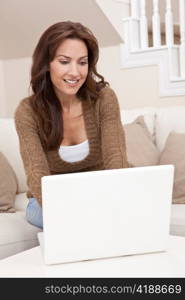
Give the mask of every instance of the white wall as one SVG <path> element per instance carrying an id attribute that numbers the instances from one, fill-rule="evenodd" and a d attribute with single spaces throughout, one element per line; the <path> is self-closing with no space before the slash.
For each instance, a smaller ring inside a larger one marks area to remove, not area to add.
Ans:
<path id="1" fill-rule="evenodd" d="M 126 108 L 128 109 L 137 107 L 152 106 L 161 106 L 178 105 L 185 104 L 185 96 L 169 97 L 160 97 L 159 92 L 159 83 L 158 66 L 149 66 L 140 68 L 124 69 L 120 69 L 120 49 L 118 45 L 114 47 L 104 48 L 100 49 L 100 58 L 99 62 L 98 67 L 99 72 L 103 74 L 105 78 L 109 82 L 116 92 L 119 99 L 120 104 L 121 108 Z"/>
<path id="2" fill-rule="evenodd" d="M 122 19 L 130 16 L 130 1 L 128 0 L 117 1 L 113 0 L 96 0 L 96 2 L 99 6 L 104 14 L 105 14 L 109 21 L 114 27 L 122 38 L 124 38 L 123 25 Z"/>
<path id="3" fill-rule="evenodd" d="M 51 25 L 58 22 L 70 20 L 74 22 L 80 22 L 93 31 L 93 32 L 99 40 L 101 47 L 105 47 L 118 44 L 122 41 L 120 36 L 116 29 L 107 18 L 104 13 L 97 4 L 95 0 L 0 0 L 0 59 L 8 59 L 26 57 L 30 57 L 32 54 L 38 40 L 43 32 Z M 117 3 L 113 0 L 104 0 L 108 3 L 109 1 L 117 7 Z M 113 18 L 116 19 L 116 11 Z"/>
<path id="4" fill-rule="evenodd" d="M 31 58 L 22 58 L 20 59 L 16 59 L 4 60 L 4 83 L 6 94 L 6 116 L 8 117 L 12 117 L 16 108 L 20 101 L 20 100 L 29 95 L 30 70 L 31 64 Z"/>
<path id="5" fill-rule="evenodd" d="M 0 60 L 0 117 L 5 117 L 6 115 L 6 102 L 5 104 L 6 98 L 5 90 L 4 73 L 3 62 L 4 61 Z"/>

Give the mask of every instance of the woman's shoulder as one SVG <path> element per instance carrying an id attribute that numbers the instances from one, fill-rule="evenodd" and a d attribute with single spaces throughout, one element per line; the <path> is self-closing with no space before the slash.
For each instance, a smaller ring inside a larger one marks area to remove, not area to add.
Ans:
<path id="1" fill-rule="evenodd" d="M 99 96 L 97 100 L 98 104 L 98 106 L 103 107 L 105 105 L 117 106 L 115 107 L 119 106 L 118 101 L 118 100 L 117 96 L 115 92 L 110 86 L 105 86 L 107 87 L 102 88 L 100 92 L 99 91 Z"/>
<path id="2" fill-rule="evenodd" d="M 34 118 L 34 114 L 31 104 L 31 97 L 25 97 L 27 98 L 23 98 L 18 105 L 15 111 L 14 115 L 15 121 L 16 119 L 20 119 L 22 120 L 26 118 Z"/>
<path id="3" fill-rule="evenodd" d="M 114 91 L 109 85 L 106 85 L 106 86 L 102 88 L 99 92 L 99 95 L 102 96 L 108 95 L 115 92 Z"/>
<path id="4" fill-rule="evenodd" d="M 18 105 L 15 111 L 15 115 L 17 115 L 19 113 L 26 113 L 26 111 L 32 111 L 31 104 L 31 97 L 25 97 L 27 98 L 23 98 Z"/>
<path id="5" fill-rule="evenodd" d="M 95 111 L 95 115 L 97 118 L 99 124 L 99 118 L 110 113 L 111 111 L 111 114 L 115 114 L 116 116 L 119 114 L 120 108 L 118 100 L 116 94 L 113 89 L 109 86 L 107 86 L 103 88 L 99 92 L 99 96 L 96 101 L 94 107 Z"/>

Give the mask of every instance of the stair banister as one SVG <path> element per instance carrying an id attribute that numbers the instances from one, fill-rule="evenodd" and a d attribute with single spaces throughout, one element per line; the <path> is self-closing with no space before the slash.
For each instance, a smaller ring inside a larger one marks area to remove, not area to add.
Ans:
<path id="1" fill-rule="evenodd" d="M 161 37 L 160 22 L 160 18 L 158 4 L 158 0 L 153 0 L 153 12 L 152 21 L 153 37 L 153 47 L 160 47 L 161 45 Z"/>
<path id="2" fill-rule="evenodd" d="M 131 17 L 134 18 L 139 18 L 139 1 L 137 0 L 131 0 Z"/>
<path id="3" fill-rule="evenodd" d="M 174 8 L 178 7 L 179 11 L 179 18 L 178 23 L 180 30 L 180 41 L 175 41 L 173 16 L 175 20 L 176 13 L 175 9 L 173 13 L 173 8 L 172 4 L 174 4 L 171 0 L 146 0 L 111 0 L 114 2 L 122 2 L 124 7 L 124 12 L 125 14 L 125 6 L 128 13 L 128 16 L 124 14 L 123 20 L 123 38 L 124 42 L 120 44 L 121 60 L 121 68 L 129 68 L 142 67 L 152 65 L 158 65 L 159 77 L 159 83 L 160 95 L 161 97 L 176 96 L 185 96 L 185 0 L 175 0 L 175 3 Z M 161 11 L 163 6 L 159 4 L 165 4 L 165 33 L 166 37 L 165 44 L 161 43 L 161 23 L 163 20 Z M 149 47 L 148 40 L 149 39 L 148 32 L 148 28 L 147 23 L 153 20 L 152 25 L 154 38 L 153 45 Z M 153 7 L 152 20 L 150 20 L 150 15 L 147 14 L 146 4 L 150 5 L 149 1 L 151 1 L 152 7 Z M 102 1 L 106 3 L 106 0 L 95 0 L 98 1 Z"/>
<path id="4" fill-rule="evenodd" d="M 165 21 L 165 25 L 166 41 L 166 45 L 170 47 L 174 45 L 174 37 L 173 20 L 173 15 L 172 11 L 171 0 L 166 0 L 166 6 Z"/>
<path id="5" fill-rule="evenodd" d="M 140 37 L 141 49 L 149 48 L 148 47 L 148 29 L 147 24 L 146 9 L 146 5 L 145 0 L 140 0 Z"/>
<path id="6" fill-rule="evenodd" d="M 179 7 L 180 25 L 180 73 L 182 77 L 185 77 L 185 0 L 180 0 Z"/>

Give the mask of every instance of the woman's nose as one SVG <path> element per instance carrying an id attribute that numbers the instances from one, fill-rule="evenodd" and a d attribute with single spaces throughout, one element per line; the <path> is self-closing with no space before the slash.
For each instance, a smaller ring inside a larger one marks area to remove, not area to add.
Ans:
<path id="1" fill-rule="evenodd" d="M 76 63 L 74 63 L 70 65 L 69 74 L 74 76 L 78 76 L 79 74 L 79 72 L 78 67 Z"/>

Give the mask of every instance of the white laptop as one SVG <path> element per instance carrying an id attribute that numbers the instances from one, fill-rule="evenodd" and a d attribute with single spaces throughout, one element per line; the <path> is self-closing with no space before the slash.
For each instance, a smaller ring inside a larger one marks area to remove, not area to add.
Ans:
<path id="1" fill-rule="evenodd" d="M 52 264 L 72 262 L 101 258 L 165 251 L 167 245 L 169 234 L 170 212 L 171 208 L 174 167 L 170 165 L 157 166 L 86 172 L 47 176 L 42 178 L 43 216 L 43 221 L 44 231 L 38 235 L 46 264 Z"/>

